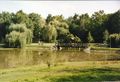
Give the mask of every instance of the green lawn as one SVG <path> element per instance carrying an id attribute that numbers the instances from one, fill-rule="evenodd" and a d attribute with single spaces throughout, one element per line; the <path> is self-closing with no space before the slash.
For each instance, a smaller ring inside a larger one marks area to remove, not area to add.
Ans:
<path id="1" fill-rule="evenodd" d="M 0 82 L 88 82 L 111 81 L 120 81 L 120 61 L 101 61 L 93 62 L 87 61 L 89 62 L 68 62 L 56 64 L 57 65 L 50 67 L 52 68 L 48 68 L 47 65 L 38 66 L 24 67 L 15 68 L 3 69 L 0 70 Z"/>

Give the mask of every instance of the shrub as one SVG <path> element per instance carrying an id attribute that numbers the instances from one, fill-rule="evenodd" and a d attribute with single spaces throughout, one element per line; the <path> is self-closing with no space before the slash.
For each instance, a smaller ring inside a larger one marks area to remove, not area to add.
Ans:
<path id="1" fill-rule="evenodd" d="M 109 38 L 108 42 L 109 46 L 114 47 L 120 47 L 120 34 L 111 34 L 109 37 Z"/>

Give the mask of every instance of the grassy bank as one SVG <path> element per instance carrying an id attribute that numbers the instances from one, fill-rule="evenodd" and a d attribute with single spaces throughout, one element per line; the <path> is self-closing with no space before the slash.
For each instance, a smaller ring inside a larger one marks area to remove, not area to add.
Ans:
<path id="1" fill-rule="evenodd" d="M 24 67 L 15 68 L 5 69 L 3 70 L 2 68 L 0 71 L 0 82 L 88 82 L 111 81 L 120 81 L 120 61 L 101 61 L 93 62 L 87 61 L 89 62 L 72 62 L 60 63 L 55 66 L 48 68 L 47 65 L 38 66 Z"/>
<path id="2" fill-rule="evenodd" d="M 54 43 L 39 43 L 41 44 L 37 43 L 33 43 L 31 44 L 26 44 L 25 50 L 26 49 L 31 49 L 29 50 L 33 49 L 31 50 L 42 49 L 51 49 L 51 47 L 52 47 L 56 44 Z M 18 48 L 6 48 L 2 47 L 4 46 L 4 44 L 0 44 L 0 50 L 11 50 L 20 49 Z"/>
<path id="3" fill-rule="evenodd" d="M 91 47 L 91 50 L 111 50 L 116 51 L 120 50 L 120 48 L 111 48 L 107 47 L 109 48 L 105 47 Z"/>
<path id="4" fill-rule="evenodd" d="M 41 44 L 37 43 L 33 43 L 31 44 L 27 44 L 25 48 L 28 49 L 52 49 L 53 46 L 55 46 L 55 43 L 39 43 Z M 120 50 L 120 48 L 114 48 L 104 47 L 106 46 L 100 47 L 102 46 L 99 47 L 100 44 L 92 43 L 91 44 L 91 50 L 111 50 L 116 51 Z M 3 48 L 3 45 L 5 44 L 0 44 L 0 50 L 5 50 L 3 49 L 8 50 L 10 49 L 11 51 L 13 48 Z M 15 49 L 16 48 L 14 48 L 14 49 Z"/>

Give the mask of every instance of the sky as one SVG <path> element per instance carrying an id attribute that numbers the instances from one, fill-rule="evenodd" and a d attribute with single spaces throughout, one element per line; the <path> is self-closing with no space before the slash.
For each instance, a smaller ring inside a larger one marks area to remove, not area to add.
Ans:
<path id="1" fill-rule="evenodd" d="M 15 13 L 19 10 L 23 10 L 24 12 L 28 14 L 33 12 L 36 13 L 37 13 L 44 17 L 47 17 L 48 14 L 57 15 L 61 15 L 61 14 L 65 17 L 73 16 L 75 13 L 80 14 L 89 13 L 87 14 L 91 15 L 95 12 L 100 10 L 104 10 L 106 14 L 107 13 L 113 13 L 120 9 L 120 1 L 96 1 L 92 0 L 94 1 L 0 1 L 0 12 L 6 11 L 10 12 L 14 12 Z"/>

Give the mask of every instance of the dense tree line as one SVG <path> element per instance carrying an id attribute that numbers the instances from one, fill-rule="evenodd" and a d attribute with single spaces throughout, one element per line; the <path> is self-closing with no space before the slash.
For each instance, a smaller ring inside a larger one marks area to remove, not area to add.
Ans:
<path id="1" fill-rule="evenodd" d="M 27 44 L 34 42 L 42 41 L 45 42 L 62 42 L 67 43 L 74 42 L 91 43 L 89 42 L 100 43 L 106 43 L 110 44 L 111 40 L 112 42 L 111 46 L 116 47 L 120 47 L 120 24 L 120 10 L 119 10 L 114 13 L 109 14 L 105 14 L 103 10 L 98 11 L 93 13 L 92 16 L 90 16 L 86 13 L 87 14 L 78 15 L 80 14 L 73 14 L 75 15 L 67 18 L 66 17 L 65 19 L 63 15 L 59 15 L 53 16 L 50 14 L 49 13 L 46 19 L 41 16 L 41 15 L 34 13 L 26 14 L 21 10 L 16 13 L 14 13 L 4 12 L 0 13 L 0 43 L 5 43 L 6 45 L 6 47 L 24 47 L 26 43 Z"/>

